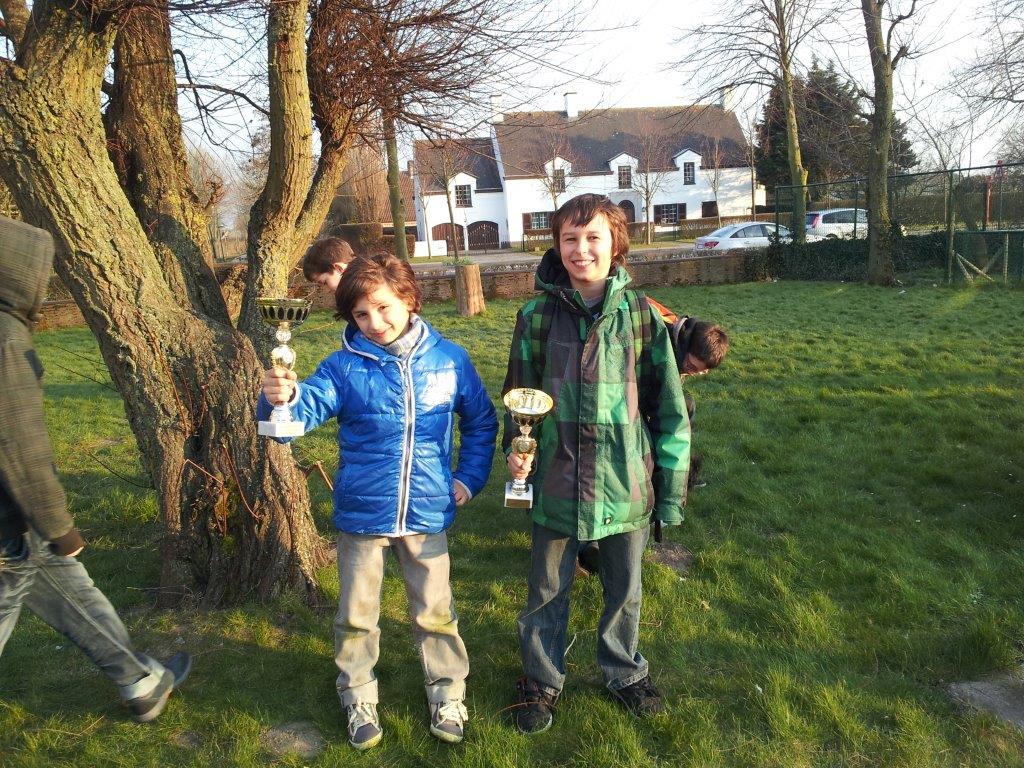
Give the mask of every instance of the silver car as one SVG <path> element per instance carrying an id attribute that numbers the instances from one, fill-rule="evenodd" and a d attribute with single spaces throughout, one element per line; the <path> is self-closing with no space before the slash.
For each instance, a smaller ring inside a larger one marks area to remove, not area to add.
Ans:
<path id="1" fill-rule="evenodd" d="M 748 221 L 731 224 L 722 227 L 708 235 L 696 238 L 694 245 L 694 251 L 702 252 L 712 250 L 716 251 L 749 248 L 767 248 L 776 232 L 776 224 L 769 222 Z M 778 237 L 783 242 L 791 241 L 791 234 L 789 229 L 780 225 L 778 229 Z M 821 239 L 816 237 L 808 237 L 808 240 Z"/>
<path id="2" fill-rule="evenodd" d="M 868 226 L 868 218 L 866 208 L 836 208 L 806 213 L 806 230 L 808 234 L 818 235 L 828 238 L 867 238 Z"/>

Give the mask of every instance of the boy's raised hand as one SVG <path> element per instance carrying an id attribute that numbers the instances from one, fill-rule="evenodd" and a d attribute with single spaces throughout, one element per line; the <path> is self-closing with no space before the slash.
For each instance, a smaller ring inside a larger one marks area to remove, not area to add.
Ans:
<path id="1" fill-rule="evenodd" d="M 295 390 L 297 377 L 294 371 L 279 367 L 275 367 L 265 371 L 263 379 L 263 394 L 267 401 L 273 404 L 286 403 L 290 400 Z"/>
<path id="2" fill-rule="evenodd" d="M 512 478 L 525 480 L 531 471 L 534 454 L 518 454 L 513 452 L 508 455 L 507 460 L 508 469 Z"/>

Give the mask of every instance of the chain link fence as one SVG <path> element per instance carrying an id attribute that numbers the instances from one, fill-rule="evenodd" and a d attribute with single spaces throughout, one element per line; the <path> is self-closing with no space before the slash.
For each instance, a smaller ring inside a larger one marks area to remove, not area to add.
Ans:
<path id="1" fill-rule="evenodd" d="M 942 277 L 946 282 L 983 282 L 1018 283 L 1024 280 L 1024 163 L 1014 163 L 889 176 L 889 202 L 893 242 L 893 257 L 898 276 L 909 277 L 920 271 L 928 278 Z M 791 248 L 823 251 L 821 262 L 829 262 L 828 254 L 847 260 L 842 272 L 850 272 L 849 259 L 863 260 L 866 272 L 867 236 L 866 179 L 858 178 L 802 186 L 777 186 L 774 207 L 776 221 L 785 226 L 792 226 L 793 202 L 801 194 L 806 202 L 805 228 L 825 241 Z"/>

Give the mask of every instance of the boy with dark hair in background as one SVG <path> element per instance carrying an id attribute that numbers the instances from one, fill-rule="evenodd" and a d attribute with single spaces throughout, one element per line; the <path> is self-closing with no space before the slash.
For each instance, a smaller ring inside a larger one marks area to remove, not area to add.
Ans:
<path id="1" fill-rule="evenodd" d="M 347 267 L 354 257 L 354 253 L 350 245 L 343 239 L 331 236 L 319 239 L 310 246 L 303 257 L 302 264 L 303 274 L 307 280 L 325 288 L 332 294 L 336 291 L 342 275 Z"/>

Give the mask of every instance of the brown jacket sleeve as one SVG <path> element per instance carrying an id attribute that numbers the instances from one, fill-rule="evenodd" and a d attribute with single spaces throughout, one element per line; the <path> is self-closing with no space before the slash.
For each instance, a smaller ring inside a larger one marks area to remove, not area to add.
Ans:
<path id="1" fill-rule="evenodd" d="M 0 336 L 6 339 L 0 347 L 0 482 L 17 509 L 6 510 L 7 514 L 20 513 L 25 522 L 46 541 L 53 542 L 74 531 L 74 521 L 67 511 L 65 494 L 55 471 L 53 455 L 44 420 L 41 380 L 42 368 L 26 328 L 7 317 L 3 320 L 10 324 Z M 63 539 L 71 547 L 76 536 Z"/>

